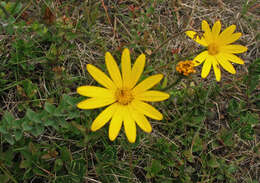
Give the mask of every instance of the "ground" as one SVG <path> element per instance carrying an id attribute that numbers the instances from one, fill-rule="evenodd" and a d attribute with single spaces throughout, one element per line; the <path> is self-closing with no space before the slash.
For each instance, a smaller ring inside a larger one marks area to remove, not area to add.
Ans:
<path id="1" fill-rule="evenodd" d="M 162 0 L 141 1 L 137 0 L 40 0 L 12 1 L 0 1 L 0 144 L 0 183 L 16 182 L 33 183 L 61 182 L 66 183 L 91 182 L 130 182 L 223 183 L 260 183 L 260 84 L 259 33 L 260 3 L 255 0 L 174 0 L 170 1 Z M 84 99 L 76 93 L 76 88 L 83 85 L 98 85 L 91 77 L 86 69 L 86 64 L 93 64 L 106 72 L 104 57 L 108 50 L 119 63 L 123 48 L 130 48 L 132 62 L 143 52 L 146 56 L 146 66 L 142 79 L 154 74 L 163 73 L 164 79 L 156 88 L 172 95 L 168 100 L 153 105 L 163 113 L 164 117 L 162 121 L 150 120 L 153 130 L 148 134 L 138 129 L 136 143 L 130 144 L 127 140 L 123 128 L 115 141 L 111 142 L 108 137 L 108 125 L 95 132 L 90 132 L 90 125 L 101 110 L 81 110 L 76 108 L 76 104 Z M 245 61 L 244 65 L 233 64 L 237 73 L 232 75 L 222 69 L 222 79 L 217 83 L 212 69 L 207 79 L 200 78 L 201 66 L 196 67 L 196 73 L 187 77 L 179 75 L 175 68 L 178 62 L 193 59 L 203 48 L 185 35 L 185 30 L 194 30 L 200 33 L 202 20 L 207 20 L 211 26 L 219 19 L 223 29 L 234 24 L 243 35 L 236 43 L 249 47 L 248 51 L 237 55 Z"/>

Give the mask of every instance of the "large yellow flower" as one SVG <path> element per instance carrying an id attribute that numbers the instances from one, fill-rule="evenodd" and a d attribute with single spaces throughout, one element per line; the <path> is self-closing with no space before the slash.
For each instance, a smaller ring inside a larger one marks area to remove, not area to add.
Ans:
<path id="1" fill-rule="evenodd" d="M 136 123 L 144 132 L 151 133 L 152 128 L 146 117 L 147 116 L 153 119 L 162 120 L 163 117 L 161 113 L 152 106 L 146 103 L 146 101 L 153 102 L 166 100 L 170 96 L 166 93 L 153 90 L 148 90 L 159 82 L 164 76 L 160 74 L 154 75 L 147 78 L 138 84 L 137 83 L 143 71 L 145 63 L 145 55 L 141 54 L 137 59 L 132 68 L 131 65 L 130 53 L 128 49 L 124 49 L 121 58 L 121 66 L 122 74 L 121 74 L 116 62 L 111 54 L 108 51 L 105 56 L 105 61 L 107 69 L 111 79 L 102 71 L 93 65 L 89 64 L 87 65 L 87 69 L 90 74 L 97 82 L 104 87 L 88 86 L 83 86 L 76 88 L 79 94 L 90 98 L 78 103 L 77 107 L 81 109 L 94 109 L 110 105 L 99 114 L 93 122 L 90 130 L 95 131 L 101 128 L 110 120 L 109 131 L 109 138 L 112 142 L 117 137 L 121 128 L 122 124 L 124 124 L 125 133 L 130 143 L 134 143 L 136 139 Z"/>
<path id="2" fill-rule="evenodd" d="M 242 34 L 240 33 L 234 33 L 236 26 L 232 25 L 227 28 L 222 32 L 220 33 L 221 29 L 221 25 L 220 21 L 216 21 L 213 26 L 211 30 L 207 21 L 203 20 L 202 23 L 202 29 L 204 33 L 201 36 L 197 33 L 193 31 L 186 31 L 186 34 L 195 41 L 203 46 L 207 47 L 207 50 L 197 55 L 194 59 L 195 66 L 197 66 L 204 62 L 201 74 L 201 78 L 206 78 L 210 71 L 212 65 L 213 67 L 217 82 L 221 80 L 221 73 L 219 65 L 220 65 L 227 71 L 232 74 L 235 74 L 236 72 L 233 66 L 230 62 L 240 64 L 244 64 L 244 61 L 235 55 L 234 54 L 238 53 L 242 53 L 247 51 L 247 47 L 241 45 L 231 44 L 240 38 Z"/>

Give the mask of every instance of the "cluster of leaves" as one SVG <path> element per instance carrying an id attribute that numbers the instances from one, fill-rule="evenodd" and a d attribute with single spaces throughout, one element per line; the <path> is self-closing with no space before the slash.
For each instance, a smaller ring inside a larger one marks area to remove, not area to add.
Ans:
<path id="1" fill-rule="evenodd" d="M 50 5 L 53 1 L 45 0 L 42 4 L 35 6 L 38 1 L 33 1 L 34 7 L 27 11 L 28 6 L 25 1 L 8 2 L 1 1 L 0 5 L 5 8 L 6 13 L 0 8 L 0 32 L 7 37 L 1 43 L 0 92 L 1 98 L 7 98 L 9 92 L 16 94 L 12 102 L 18 100 L 14 115 L 1 108 L 0 133 L 1 138 L 0 149 L 0 182 L 6 183 L 13 182 L 56 182 L 73 183 L 88 181 L 99 182 L 181 182 L 185 183 L 200 182 L 236 182 L 253 175 L 244 171 L 246 163 L 259 160 L 259 146 L 245 147 L 245 142 L 252 143 L 256 138 L 255 128 L 259 120 L 258 112 L 260 101 L 259 92 L 260 64 L 259 59 L 250 65 L 247 74 L 238 86 L 242 91 L 237 97 L 232 90 L 236 82 L 229 84 L 228 89 L 216 83 L 204 84 L 190 84 L 189 80 L 178 82 L 179 86 L 169 92 L 172 98 L 159 105 L 166 118 L 161 122 L 152 122 L 153 132 L 148 135 L 139 130 L 136 144 L 129 144 L 122 132 L 114 142 L 110 142 L 107 137 L 107 126 L 96 132 L 89 132 L 89 126 L 99 112 L 93 111 L 81 111 L 77 109 L 75 104 L 83 99 L 61 94 L 75 92 L 75 80 L 78 85 L 84 84 L 75 68 L 83 67 L 73 58 L 80 52 L 75 48 L 76 42 L 79 46 L 87 44 L 86 54 L 80 53 L 82 57 L 104 52 L 112 46 L 114 51 L 118 45 L 118 50 L 124 46 L 149 53 L 169 36 L 170 27 L 176 25 L 170 21 L 170 26 L 159 24 L 155 20 L 158 14 L 164 14 L 160 18 L 161 22 L 170 16 L 177 20 L 176 9 L 169 9 L 167 2 L 162 0 L 154 1 L 119 3 L 115 1 L 110 1 L 109 15 L 115 13 L 115 25 L 112 30 L 109 23 L 105 23 L 109 17 L 104 10 L 101 1 L 63 1 L 61 9 L 66 9 L 64 5 L 79 7 L 82 15 L 72 21 L 69 13 L 54 12 Z M 164 68 L 165 64 L 171 57 L 167 51 L 153 55 L 153 59 L 147 58 L 149 63 L 146 69 L 146 73 L 154 72 L 159 68 Z M 246 182 L 256 183 L 257 174 Z M 160 89 L 168 88 L 166 77 Z M 37 16 L 35 10 L 40 10 L 42 14 Z M 161 9 L 157 9 L 156 4 L 162 4 Z M 111 39 L 111 35 L 115 36 L 116 43 Z M 71 65 L 70 69 L 64 70 L 67 65 Z M 31 11 L 34 18 L 29 19 Z M 169 81 L 173 70 L 170 69 Z M 63 13 L 67 15 L 63 18 Z M 43 106 L 42 101 L 46 101 Z"/>
<path id="2" fill-rule="evenodd" d="M 25 2 L 16 1 L 16 3 L 10 2 L 6 3 L 1 1 L 0 20 L 3 25 L 0 30 L 1 34 L 5 35 L 5 39 L 1 44 L 1 53 L 2 65 L 0 68 L 0 76 L 1 74 L 0 84 L 5 87 L 0 89 L 0 94 L 5 94 L 4 91 L 16 86 L 26 90 L 22 87 L 28 83 L 39 83 L 42 76 L 46 81 L 55 80 L 62 80 L 66 82 L 72 78 L 64 72 L 63 64 L 65 60 L 64 52 L 68 52 L 68 50 L 72 50 L 75 46 L 71 41 L 75 39 L 80 35 L 77 32 L 72 30 L 72 23 L 70 19 L 65 23 L 62 18 L 56 18 L 47 4 L 42 7 L 43 15 L 30 17 L 30 11 L 25 9 L 28 8 Z M 26 96 L 31 100 L 31 96 Z M 49 23 L 50 20 L 55 19 Z M 37 86 L 33 88 L 36 90 Z M 9 50 L 7 52 L 3 50 Z"/>
<path id="3" fill-rule="evenodd" d="M 60 139 L 69 140 L 82 138 L 85 133 L 85 129 L 81 131 L 79 129 L 80 125 L 78 124 L 80 119 L 89 116 L 89 112 L 80 113 L 75 106 L 79 99 L 71 97 L 67 95 L 63 95 L 61 101 L 57 107 L 55 105 L 45 102 L 44 110 L 35 112 L 30 109 L 28 109 L 24 117 L 20 119 L 15 119 L 11 113 L 7 112 L 4 114 L 3 118 L 0 122 L 0 132 L 2 136 L 4 147 L 0 153 L 1 155 L 0 161 L 2 166 L 1 168 L 5 174 L 0 174 L 1 179 L 5 182 L 11 180 L 14 182 L 21 181 L 32 180 L 35 175 L 39 175 L 45 177 L 46 171 L 43 170 L 52 170 L 59 174 L 59 172 L 64 172 L 64 163 L 68 172 L 72 174 L 69 178 L 66 176 L 56 177 L 49 171 L 49 175 L 60 181 L 70 182 L 72 181 L 77 182 L 81 182 L 85 172 L 85 164 L 83 159 L 73 159 L 70 150 L 65 146 L 49 143 L 48 140 L 41 142 L 38 138 L 45 138 L 41 135 L 47 134 L 51 134 L 54 136 L 58 135 Z M 14 177 L 12 177 L 10 172 L 8 173 L 7 167 L 12 167 L 12 173 L 16 172 Z M 6 140 L 12 147 L 4 143 Z M 45 178 L 35 178 L 39 181 Z M 53 163 L 48 163 L 49 160 Z"/>
<path id="4" fill-rule="evenodd" d="M 53 104 L 46 102 L 44 106 L 44 110 L 37 112 L 35 112 L 29 108 L 26 112 L 25 116 L 20 119 L 15 119 L 13 115 L 9 112 L 7 112 L 3 115 L 3 119 L 0 122 L 0 131 L 3 135 L 3 139 L 12 145 L 17 141 L 24 139 L 24 133 L 28 133 L 32 136 L 37 137 L 43 134 L 46 127 L 50 127 L 54 128 L 57 132 L 66 132 L 70 127 L 70 123 L 67 122 L 74 119 L 80 117 L 80 113 L 79 110 L 76 110 L 76 103 L 79 100 L 64 94 L 58 107 Z"/>

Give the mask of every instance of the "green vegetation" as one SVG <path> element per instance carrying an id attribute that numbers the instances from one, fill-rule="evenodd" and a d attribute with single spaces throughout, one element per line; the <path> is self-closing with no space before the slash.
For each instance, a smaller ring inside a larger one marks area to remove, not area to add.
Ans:
<path id="1" fill-rule="evenodd" d="M 76 0 L 28 0 L 0 1 L 0 183 L 51 183 L 115 182 L 212 183 L 218 182 L 233 183 L 258 183 L 260 179 L 260 84 L 259 33 L 257 33 L 258 18 L 257 1 L 206 1 L 179 0 L 173 1 L 158 0 L 146 1 L 131 0 L 127 1 L 99 0 L 80 1 Z M 84 85 L 93 85 L 93 80 L 86 70 L 86 64 L 92 63 L 105 71 L 104 58 L 105 52 L 109 51 L 119 62 L 124 47 L 130 48 L 132 60 L 142 53 L 148 58 L 143 77 L 163 72 L 165 79 L 156 89 L 170 93 L 170 99 L 154 105 L 164 114 L 163 121 L 150 121 L 154 130 L 149 135 L 138 129 L 137 138 L 135 144 L 130 144 L 122 130 L 115 141 L 111 142 L 108 137 L 108 125 L 95 132 L 90 132 L 90 125 L 101 110 L 81 110 L 76 108 L 76 104 L 85 98 L 76 93 L 76 87 Z M 216 82 L 213 69 L 207 79 L 201 79 L 200 74 L 201 67 L 197 67 L 197 73 L 188 77 L 180 76 L 174 69 L 179 61 L 193 58 L 202 49 L 183 34 L 184 30 L 192 28 L 198 30 L 203 19 L 211 23 L 220 18 L 224 28 L 234 23 L 243 36 L 238 42 L 248 47 L 248 52 L 238 55 L 245 60 L 245 65 L 235 65 L 237 73 L 233 76 L 223 70 L 221 82 Z"/>

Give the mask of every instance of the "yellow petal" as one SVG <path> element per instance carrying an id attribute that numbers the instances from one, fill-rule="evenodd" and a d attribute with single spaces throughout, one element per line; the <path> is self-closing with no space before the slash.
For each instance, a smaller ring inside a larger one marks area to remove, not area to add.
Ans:
<path id="1" fill-rule="evenodd" d="M 227 53 L 221 53 L 221 55 L 227 59 L 227 60 L 232 62 L 235 63 L 240 64 L 244 64 L 244 61 L 240 58 L 233 54 Z"/>
<path id="2" fill-rule="evenodd" d="M 221 40 L 219 37 L 217 41 L 219 42 L 219 44 L 223 46 L 223 45 L 227 45 L 234 42 L 239 39 L 242 35 L 241 33 L 236 33 L 232 34 L 224 39 Z"/>
<path id="3" fill-rule="evenodd" d="M 129 83 L 130 85 L 131 75 L 131 64 L 130 53 L 129 49 L 125 48 L 122 53 L 121 62 L 122 71 L 123 83 L 123 87 L 126 88 L 130 88 L 130 87 Z"/>
<path id="4" fill-rule="evenodd" d="M 112 98 L 93 98 L 87 99 L 77 104 L 77 107 L 81 109 L 93 109 L 103 107 L 108 105 L 114 102 L 115 102 L 115 98 L 114 97 Z"/>
<path id="5" fill-rule="evenodd" d="M 213 68 L 215 75 L 217 81 L 220 81 L 221 77 L 221 72 L 219 66 L 219 65 L 215 60 L 212 65 L 213 65 Z"/>
<path id="6" fill-rule="evenodd" d="M 105 56 L 105 60 L 106 66 L 110 75 L 110 76 L 112 79 L 114 83 L 118 88 L 122 88 L 122 78 L 120 72 L 120 71 L 117 64 L 112 55 L 108 52 L 106 52 Z"/>
<path id="7" fill-rule="evenodd" d="M 217 40 L 218 37 L 221 29 L 221 24 L 219 20 L 215 22 L 212 29 L 212 35 L 214 40 Z"/>
<path id="8" fill-rule="evenodd" d="M 150 133 L 152 130 L 151 124 L 150 124 L 145 116 L 133 108 L 131 104 L 129 107 L 131 115 L 137 124 L 141 129 L 147 133 Z"/>
<path id="9" fill-rule="evenodd" d="M 100 84 L 107 88 L 111 89 L 115 89 L 116 87 L 109 77 L 103 72 L 99 69 L 93 65 L 89 64 L 87 64 L 87 69 L 91 76 Z"/>
<path id="10" fill-rule="evenodd" d="M 138 100 L 133 100 L 132 103 L 133 108 L 138 111 L 138 112 L 147 116 L 153 119 L 160 120 L 164 119 L 163 118 L 163 116 L 159 111 L 149 104 L 146 103 Z"/>
<path id="11" fill-rule="evenodd" d="M 94 131 L 96 131 L 103 127 L 111 118 L 115 112 L 118 106 L 118 105 L 119 104 L 115 103 L 109 106 L 99 114 L 93 122 L 91 126 L 91 130 Z"/>
<path id="12" fill-rule="evenodd" d="M 145 55 L 143 54 L 141 54 L 136 60 L 133 66 L 131 74 L 131 78 L 130 89 L 134 87 L 138 81 L 144 69 L 145 63 Z"/>
<path id="13" fill-rule="evenodd" d="M 118 105 L 114 114 L 110 123 L 109 128 L 109 139 L 112 141 L 114 141 L 118 135 L 122 125 L 123 118 L 125 114 L 125 107 L 121 105 Z"/>
<path id="14" fill-rule="evenodd" d="M 220 54 L 219 54 L 215 56 L 217 57 L 216 58 L 219 64 L 227 71 L 232 74 L 235 74 L 236 72 L 232 64 L 228 61 L 226 57 L 224 57 Z"/>
<path id="15" fill-rule="evenodd" d="M 130 143 L 134 143 L 136 139 L 136 125 L 134 119 L 131 117 L 129 109 L 126 110 L 129 110 L 125 113 L 124 120 L 124 127 L 127 138 Z"/>
<path id="16" fill-rule="evenodd" d="M 133 89 L 133 93 L 136 94 L 141 93 L 151 88 L 155 85 L 160 82 L 160 81 L 163 77 L 163 75 L 161 74 L 157 74 L 152 76 L 151 76 L 147 78 L 140 83 Z"/>
<path id="17" fill-rule="evenodd" d="M 229 53 L 242 53 L 246 51 L 247 51 L 247 47 L 241 45 L 237 45 L 234 44 L 232 45 L 221 46 L 220 48 L 220 52 Z"/>
<path id="18" fill-rule="evenodd" d="M 201 38 L 196 32 L 192 31 L 187 31 L 185 32 L 187 36 L 188 36 L 195 41 L 203 46 L 205 46 L 205 47 L 209 45 L 207 43 L 203 36 Z"/>
<path id="19" fill-rule="evenodd" d="M 93 86 L 81 86 L 77 88 L 77 93 L 78 93 L 83 96 L 90 97 L 105 98 L 109 97 L 107 98 L 112 98 L 113 96 L 113 91 L 110 90 L 105 88 Z"/>
<path id="20" fill-rule="evenodd" d="M 164 92 L 149 90 L 150 91 L 146 91 L 142 93 L 137 94 L 135 97 L 135 98 L 139 100 L 146 101 L 154 102 L 161 101 L 165 100 L 169 98 L 169 94 L 168 94 Z"/>
<path id="21" fill-rule="evenodd" d="M 218 40 L 221 44 L 223 42 L 224 44 L 225 40 L 229 39 L 229 38 L 233 33 L 235 31 L 236 27 L 235 25 L 232 25 L 227 28 L 222 32 L 221 33 L 218 38 Z"/>
<path id="22" fill-rule="evenodd" d="M 208 55 L 208 51 L 204 51 L 198 55 L 193 59 L 193 64 L 194 62 L 195 66 L 197 66 L 204 62 L 206 58 Z"/>
<path id="23" fill-rule="evenodd" d="M 212 56 L 208 55 L 208 57 L 207 57 L 205 62 L 204 62 L 202 70 L 201 75 L 202 78 L 206 78 L 208 75 L 210 71 L 212 63 L 213 63 L 214 57 L 212 59 Z"/>
<path id="24" fill-rule="evenodd" d="M 208 23 L 206 22 L 208 21 L 203 20 L 202 23 L 202 29 L 204 32 L 204 37 L 207 43 L 210 44 L 213 40 L 212 33 Z"/>

